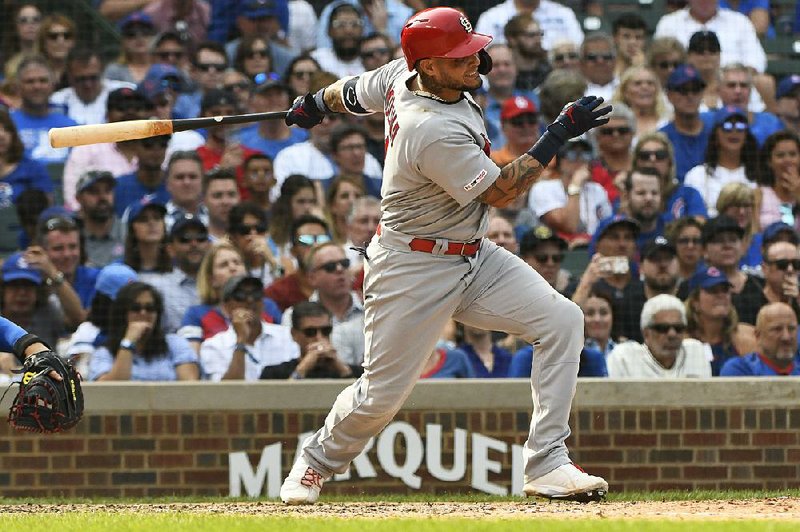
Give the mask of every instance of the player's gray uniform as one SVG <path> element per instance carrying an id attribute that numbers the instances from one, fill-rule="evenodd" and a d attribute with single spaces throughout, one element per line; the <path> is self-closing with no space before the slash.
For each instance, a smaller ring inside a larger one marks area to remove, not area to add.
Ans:
<path id="1" fill-rule="evenodd" d="M 370 111 L 385 108 L 388 145 L 384 172 L 381 234 L 374 237 L 367 250 L 365 285 L 365 373 L 339 395 L 323 427 L 304 443 L 304 456 L 311 466 L 326 477 L 343 472 L 371 438 L 384 428 L 402 405 L 414 385 L 449 318 L 483 329 L 505 331 L 537 343 L 532 375 L 534 413 L 525 450 L 527 479 L 537 478 L 570 461 L 564 441 L 569 434 L 568 417 L 576 383 L 580 351 L 583 345 L 583 317 L 579 307 L 558 293 L 524 261 L 484 238 L 476 257 L 442 254 L 449 241 L 470 241 L 485 235 L 488 206 L 474 200 L 498 178 L 500 171 L 484 151 L 487 138 L 480 108 L 468 97 L 450 105 L 411 92 L 405 84 L 412 76 L 401 59 L 360 77 L 356 92 L 362 106 Z M 440 253 L 411 252 L 408 244 L 415 236 L 438 240 Z"/>

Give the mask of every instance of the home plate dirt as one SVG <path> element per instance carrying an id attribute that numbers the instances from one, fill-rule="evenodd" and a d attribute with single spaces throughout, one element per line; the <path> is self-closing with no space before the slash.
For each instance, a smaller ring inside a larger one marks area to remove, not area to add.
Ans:
<path id="1" fill-rule="evenodd" d="M 505 502 L 476 502 L 386 503 L 364 502 L 321 503 L 313 506 L 290 507 L 274 502 L 232 502 L 148 504 L 24 504 L 0 505 L 0 514 L 37 514 L 75 512 L 143 513 L 164 513 L 183 512 L 297 517 L 396 518 L 432 517 L 445 518 L 498 518 L 507 519 L 544 518 L 571 518 L 681 520 L 696 519 L 720 520 L 725 519 L 761 519 L 800 520 L 800 497 L 775 497 L 764 499 L 741 500 L 613 502 L 583 504 L 532 500 Z"/>

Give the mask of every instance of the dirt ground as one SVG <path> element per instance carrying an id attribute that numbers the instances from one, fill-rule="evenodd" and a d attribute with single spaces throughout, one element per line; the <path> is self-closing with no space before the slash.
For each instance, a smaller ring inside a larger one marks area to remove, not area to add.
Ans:
<path id="1" fill-rule="evenodd" d="M 761 519 L 800 520 L 800 498 L 778 497 L 758 500 L 639 502 L 610 502 L 585 504 L 541 501 L 528 501 L 489 503 L 448 503 L 444 502 L 426 503 L 323 503 L 312 506 L 288 507 L 275 502 L 187 503 L 161 504 L 25 504 L 0 505 L 0 514 L 37 514 L 75 512 L 147 513 L 182 512 L 307 517 L 345 517 L 384 518 L 401 517 L 452 518 L 456 517 L 520 519 L 533 518 L 620 518 L 665 520 L 708 519 L 712 520 L 731 519 Z"/>

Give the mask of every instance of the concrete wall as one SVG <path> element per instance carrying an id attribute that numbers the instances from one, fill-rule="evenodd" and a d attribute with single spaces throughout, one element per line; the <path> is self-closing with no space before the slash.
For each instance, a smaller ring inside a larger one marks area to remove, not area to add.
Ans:
<path id="1" fill-rule="evenodd" d="M 317 429 L 338 391 L 348 384 L 337 381 L 269 383 L 86 384 L 86 418 L 70 433 L 47 436 L 15 432 L 6 424 L 0 424 L 0 494 L 7 496 L 66 495 L 142 496 L 168 494 L 275 494 L 281 477 L 290 467 L 300 435 Z M 572 435 L 568 441 L 574 460 L 593 473 L 604 475 L 614 491 L 707 488 L 800 488 L 800 378 L 716 379 L 704 381 L 618 381 L 588 378 L 579 382 L 571 419 Z M 521 447 L 527 436 L 531 407 L 528 381 L 427 381 L 419 384 L 396 418 L 352 470 L 350 477 L 326 484 L 326 492 L 460 492 L 519 493 L 522 483 Z M 0 406 L 5 411 L 10 403 L 10 393 Z"/>

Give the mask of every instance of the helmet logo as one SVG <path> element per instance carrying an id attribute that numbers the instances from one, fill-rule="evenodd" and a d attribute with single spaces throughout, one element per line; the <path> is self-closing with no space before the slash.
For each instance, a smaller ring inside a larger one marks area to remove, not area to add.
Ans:
<path id="1" fill-rule="evenodd" d="M 467 18 L 467 17 L 463 15 L 461 16 L 460 17 L 460 23 L 467 33 L 471 33 L 473 32 L 473 28 L 470 22 Z"/>

